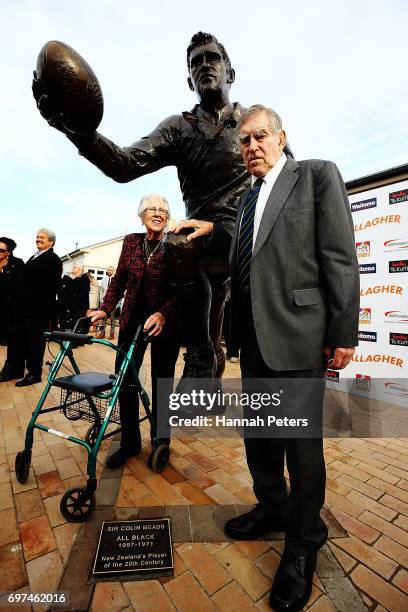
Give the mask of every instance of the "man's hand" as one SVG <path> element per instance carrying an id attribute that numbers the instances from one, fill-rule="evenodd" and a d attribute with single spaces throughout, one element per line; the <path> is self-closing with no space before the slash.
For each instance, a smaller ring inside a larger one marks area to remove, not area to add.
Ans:
<path id="1" fill-rule="evenodd" d="M 101 310 L 97 310 L 92 312 L 91 311 L 90 317 L 91 315 L 91 323 L 94 323 L 98 321 L 106 318 L 107 314 L 107 313 Z"/>
<path id="2" fill-rule="evenodd" d="M 159 312 L 156 312 L 148 317 L 144 325 L 144 331 L 150 331 L 148 336 L 155 336 L 159 335 L 162 331 L 166 320 L 163 314 Z"/>
<path id="3" fill-rule="evenodd" d="M 196 238 L 210 234 L 213 230 L 214 225 L 212 222 L 193 219 L 188 220 L 184 220 L 179 222 L 173 230 L 173 232 L 177 234 L 181 229 L 188 228 L 193 228 L 196 230 L 187 236 L 187 241 L 190 241 Z"/>
<path id="4" fill-rule="evenodd" d="M 326 346 L 324 349 L 325 360 L 326 362 L 326 367 L 336 370 L 344 369 L 349 363 L 351 359 L 355 352 L 355 348 L 342 348 L 338 347 Z"/>

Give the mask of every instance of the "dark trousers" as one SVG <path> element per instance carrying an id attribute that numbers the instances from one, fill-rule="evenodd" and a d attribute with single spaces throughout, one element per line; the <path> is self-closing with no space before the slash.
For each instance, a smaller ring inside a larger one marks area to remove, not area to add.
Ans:
<path id="1" fill-rule="evenodd" d="M 327 528 L 320 516 L 320 512 L 324 502 L 326 478 L 322 437 L 314 438 L 248 438 L 245 441 L 248 466 L 254 482 L 254 492 L 259 502 L 271 517 L 271 522 L 275 518 L 285 522 L 286 547 L 300 554 L 306 554 L 321 547 L 327 539 Z M 242 390 L 250 394 L 256 386 L 253 379 L 288 378 L 324 378 L 324 368 L 296 371 L 275 371 L 270 369 L 263 360 L 257 341 L 250 308 L 242 308 L 241 319 L 244 323 L 242 336 L 241 353 Z M 285 457 L 290 481 L 290 491 L 288 494 L 284 473 Z M 323 406 L 317 406 L 314 412 L 322 413 Z"/>
<path id="2" fill-rule="evenodd" d="M 151 340 L 151 380 L 152 384 L 151 407 L 153 419 L 156 424 L 158 410 L 168 410 L 168 405 L 158 406 L 157 379 L 166 379 L 166 383 L 169 387 L 168 394 L 172 392 L 175 366 L 179 350 L 179 344 L 168 329 L 164 328 L 163 333 Z M 137 390 L 132 384 L 131 371 L 129 366 L 119 395 L 120 417 L 122 430 L 121 441 L 121 447 L 131 453 L 140 451 L 141 439 L 139 423 L 139 398 Z M 117 345 L 123 350 L 127 351 L 134 337 L 138 324 L 134 323 L 126 329 L 120 329 Z M 136 371 L 139 372 L 147 346 L 146 342 L 139 340 L 134 353 L 134 363 Z M 117 352 L 115 371 L 119 370 L 124 356 Z M 152 442 L 156 432 L 151 431 Z M 166 395 L 164 391 L 160 396 Z"/>
<path id="3" fill-rule="evenodd" d="M 46 314 L 34 314 L 21 317 L 22 331 L 24 338 L 24 356 L 28 373 L 36 377 L 41 377 L 42 371 L 43 360 L 46 342 L 43 333 L 50 330 L 50 316 Z"/>
<path id="4" fill-rule="evenodd" d="M 23 377 L 25 368 L 24 345 L 24 336 L 20 320 L 17 317 L 13 316 L 7 321 L 7 328 L 6 332 L 7 336 L 7 354 L 5 367 L 8 373 L 16 377 Z"/>

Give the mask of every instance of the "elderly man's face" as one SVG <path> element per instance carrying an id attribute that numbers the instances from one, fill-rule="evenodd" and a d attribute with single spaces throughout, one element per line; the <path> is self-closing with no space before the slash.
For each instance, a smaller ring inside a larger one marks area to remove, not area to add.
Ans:
<path id="1" fill-rule="evenodd" d="M 112 276 L 113 276 L 115 270 L 114 267 L 110 266 L 111 267 L 108 267 L 106 272 L 107 276 L 111 277 Z"/>
<path id="2" fill-rule="evenodd" d="M 54 242 L 50 240 L 48 235 L 41 232 L 37 234 L 36 239 L 36 244 L 38 251 L 42 251 L 50 248 L 53 246 Z"/>
<path id="3" fill-rule="evenodd" d="M 249 173 L 257 177 L 262 177 L 266 175 L 277 162 L 281 156 L 287 138 L 283 130 L 275 134 L 270 128 L 268 115 L 264 112 L 260 112 L 251 116 L 241 124 L 239 131 L 239 137 L 241 145 L 241 153 L 246 167 Z"/>
<path id="4" fill-rule="evenodd" d="M 190 75 L 188 81 L 190 88 L 197 92 L 199 100 L 208 93 L 221 90 L 229 87 L 229 83 L 233 80 L 233 73 L 228 74 L 227 68 L 225 62 L 222 57 L 221 52 L 216 43 L 212 42 L 197 47 L 192 50 L 189 60 L 190 68 Z"/>
<path id="5" fill-rule="evenodd" d="M 72 271 L 72 275 L 76 277 L 78 277 L 82 275 L 82 267 L 80 266 L 73 266 Z"/>

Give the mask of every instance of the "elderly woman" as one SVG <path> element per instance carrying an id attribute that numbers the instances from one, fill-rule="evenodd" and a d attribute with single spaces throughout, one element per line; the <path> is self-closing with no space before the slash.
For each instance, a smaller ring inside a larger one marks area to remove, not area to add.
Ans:
<path id="1" fill-rule="evenodd" d="M 162 242 L 170 214 L 168 202 L 163 196 L 153 194 L 142 198 L 138 212 L 140 218 L 146 229 L 146 233 L 136 233 L 125 236 L 116 273 L 110 284 L 99 311 L 93 313 L 92 322 L 106 318 L 125 294 L 124 302 L 120 318 L 119 347 L 127 350 L 139 325 L 142 324 L 152 338 L 151 349 L 152 413 L 155 421 L 157 414 L 157 378 L 173 379 L 179 346 L 173 335 L 169 322 L 175 315 L 175 305 L 170 286 L 164 272 L 164 255 Z M 119 397 L 122 433 L 120 449 L 110 457 L 107 463 L 108 467 L 115 468 L 124 464 L 127 458 L 140 452 L 141 446 L 138 412 L 138 399 L 137 392 L 124 384 Z M 146 343 L 141 343 L 134 355 L 137 372 L 142 364 Z M 118 352 L 115 367 L 117 372 L 123 357 Z"/>

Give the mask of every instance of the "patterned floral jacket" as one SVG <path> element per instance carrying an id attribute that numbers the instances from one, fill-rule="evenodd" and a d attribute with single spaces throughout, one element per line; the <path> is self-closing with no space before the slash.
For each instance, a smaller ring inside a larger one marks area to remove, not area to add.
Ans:
<path id="1" fill-rule="evenodd" d="M 170 283 L 166 280 L 164 254 L 163 249 L 159 249 L 150 259 L 149 264 L 147 264 L 143 246 L 145 233 L 135 233 L 125 236 L 119 261 L 115 276 L 111 280 L 106 294 L 100 309 L 108 313 L 113 311 L 121 298 L 125 295 L 124 301 L 120 318 L 120 328 L 125 329 L 128 325 L 136 306 L 142 279 L 143 279 L 144 295 L 143 300 L 147 307 L 148 313 L 161 312 L 165 317 L 167 323 L 175 318 L 175 298 L 172 292 Z"/>

